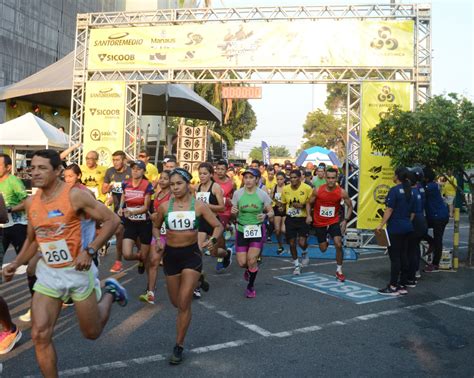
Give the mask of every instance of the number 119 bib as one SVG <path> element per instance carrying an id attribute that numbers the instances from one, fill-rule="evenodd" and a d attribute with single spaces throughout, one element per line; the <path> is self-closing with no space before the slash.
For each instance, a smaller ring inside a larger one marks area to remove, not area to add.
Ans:
<path id="1" fill-rule="evenodd" d="M 168 228 L 171 230 L 176 231 L 193 230 L 196 217 L 195 211 L 173 211 L 168 214 Z"/>

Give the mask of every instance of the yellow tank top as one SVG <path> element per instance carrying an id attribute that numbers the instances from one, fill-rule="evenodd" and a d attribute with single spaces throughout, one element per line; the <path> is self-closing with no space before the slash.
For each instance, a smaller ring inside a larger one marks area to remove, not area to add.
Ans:
<path id="1" fill-rule="evenodd" d="M 60 268 L 73 265 L 73 261 L 77 257 L 81 250 L 81 220 L 73 208 L 69 198 L 71 187 L 63 184 L 63 188 L 60 194 L 50 201 L 46 202 L 41 200 L 42 190 L 38 190 L 32 199 L 32 203 L 28 212 L 28 218 L 34 230 L 36 239 L 40 247 L 44 261 L 52 268 Z"/>

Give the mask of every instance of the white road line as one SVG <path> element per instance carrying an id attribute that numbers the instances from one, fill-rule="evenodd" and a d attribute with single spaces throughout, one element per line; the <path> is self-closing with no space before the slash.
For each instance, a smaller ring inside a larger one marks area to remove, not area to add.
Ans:
<path id="1" fill-rule="evenodd" d="M 248 323 L 248 322 L 237 319 L 232 315 L 225 311 L 216 311 L 216 313 L 226 318 L 231 320 L 240 325 L 264 337 L 268 337 L 272 335 L 272 333 L 254 324 Z"/>
<path id="2" fill-rule="evenodd" d="M 354 263 L 360 261 L 373 260 L 385 258 L 389 258 L 385 255 L 381 256 L 377 256 L 364 258 L 360 258 L 357 260 L 348 260 L 344 261 L 345 265 L 347 263 Z M 306 268 L 309 267 L 315 267 L 327 265 L 335 265 L 335 261 L 336 260 L 332 261 L 320 263 L 309 264 Z M 292 266 L 287 266 L 279 268 L 275 268 L 269 269 L 273 271 L 284 270 L 294 269 L 294 265 L 290 265 Z M 293 262 L 287 261 L 291 264 Z"/>
<path id="3" fill-rule="evenodd" d="M 466 306 L 464 306 L 448 302 L 449 301 L 439 301 L 439 303 L 447 305 L 453 307 L 461 309 L 472 312 L 474 312 L 474 308 Z"/>
<path id="4" fill-rule="evenodd" d="M 401 308 L 363 315 L 341 321 L 340 320 L 320 325 L 316 325 L 275 333 L 266 334 L 266 329 L 263 338 L 272 337 L 282 338 L 289 337 L 300 334 L 305 334 L 319 331 L 336 326 L 343 326 L 364 321 L 368 321 L 386 316 L 396 315 L 402 313 L 410 312 L 418 309 L 431 307 L 440 304 L 445 304 L 450 302 L 472 297 L 474 296 L 474 292 L 470 292 L 465 294 L 415 305 L 412 305 Z M 81 367 L 60 371 L 58 375 L 65 376 L 69 376 L 87 374 L 97 371 L 101 371 L 128 368 L 138 364 L 139 365 L 165 360 L 166 356 L 159 354 L 147 356 L 122 361 L 118 361 L 96 365 Z M 200 347 L 189 350 L 188 353 L 200 354 L 225 349 L 239 347 L 243 345 L 258 342 L 260 338 L 243 339 Z M 221 311 L 226 317 L 235 321 L 234 317 L 227 312 Z M 250 323 L 242 322 L 248 325 Z"/>

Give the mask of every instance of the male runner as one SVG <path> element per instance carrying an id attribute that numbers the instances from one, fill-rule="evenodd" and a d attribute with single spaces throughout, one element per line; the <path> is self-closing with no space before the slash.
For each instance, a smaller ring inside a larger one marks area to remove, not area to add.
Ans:
<path id="1" fill-rule="evenodd" d="M 329 234 L 333 239 L 336 250 L 336 258 L 337 266 L 336 277 L 339 281 L 344 282 L 346 278 L 342 272 L 343 256 L 342 235 L 344 234 L 352 213 L 352 202 L 346 191 L 341 188 L 337 183 L 337 170 L 333 168 L 328 168 L 326 172 L 326 179 L 327 183 L 313 190 L 310 202 L 314 204 L 313 223 L 316 230 L 316 234 L 321 252 L 325 252 L 328 247 L 327 235 Z M 347 212 L 344 220 L 340 223 L 341 202 L 342 198 L 347 208 Z"/>
<path id="2" fill-rule="evenodd" d="M 156 188 L 158 181 L 159 177 L 159 173 L 157 167 L 153 164 L 149 162 L 150 158 L 146 149 L 142 149 L 144 150 L 141 150 L 138 156 L 138 160 L 140 160 L 144 162 L 146 166 L 145 172 L 145 176 L 148 181 L 153 185 L 153 188 Z"/>
<path id="3" fill-rule="evenodd" d="M 112 305 L 115 301 L 124 306 L 127 302 L 127 292 L 115 279 L 106 279 L 105 284 L 105 292 L 99 302 L 100 290 L 96 267 L 92 262 L 93 255 L 112 235 L 120 222 L 116 216 L 87 192 L 70 186 L 60 180 L 61 168 L 61 160 L 59 154 L 52 150 L 41 150 L 34 153 L 31 164 L 33 185 L 39 189 L 35 195 L 27 200 L 25 204 L 29 220 L 27 238 L 20 253 L 13 262 L 4 269 L 6 281 L 11 280 L 17 268 L 28 261 L 37 250 L 31 246 L 40 247 L 43 257 L 38 263 L 36 272 L 38 279 L 34 287 L 35 293 L 32 300 L 32 336 L 38 363 L 44 377 L 57 377 L 57 357 L 52 340 L 54 328 L 62 307 L 62 303 L 70 298 L 74 301 L 80 328 L 84 336 L 89 339 L 95 339 L 99 337 L 108 319 Z M 81 214 L 85 214 L 104 224 L 97 236 L 84 250 L 81 246 Z"/>
<path id="4" fill-rule="evenodd" d="M 310 213 L 310 198 L 313 190 L 306 184 L 301 182 L 301 170 L 295 169 L 290 172 L 290 185 L 287 185 L 283 188 L 280 202 L 286 204 L 286 217 L 285 221 L 286 235 L 286 239 L 290 246 L 290 250 L 295 268 L 293 274 L 297 275 L 301 274 L 301 266 L 306 266 L 310 263 L 307 254 L 307 240 L 312 219 Z M 301 265 L 298 258 L 296 240 L 298 237 L 298 244 L 302 250 L 302 257 Z"/>
<path id="5" fill-rule="evenodd" d="M 86 155 L 85 160 L 86 164 L 81 166 L 81 170 L 82 174 L 81 179 L 82 183 L 94 194 L 96 199 L 100 200 L 101 202 L 105 202 L 106 196 L 102 191 L 104 181 L 107 168 L 103 166 L 98 165 L 99 154 L 95 151 L 89 151 Z"/>
<path id="6" fill-rule="evenodd" d="M 107 204 L 112 204 L 116 214 L 118 212 L 122 193 L 122 182 L 131 178 L 131 168 L 125 164 L 126 156 L 124 152 L 119 150 L 114 152 L 112 155 L 112 159 L 113 167 L 108 168 L 106 172 L 102 189 L 102 193 L 111 193 L 111 196 Z M 124 232 L 124 228 L 121 224 L 116 230 L 115 234 L 116 238 L 116 260 L 110 271 L 114 273 L 120 272 L 122 269 L 122 247 Z"/>
<path id="7" fill-rule="evenodd" d="M 316 170 L 316 174 L 313 179 L 312 181 L 314 189 L 318 190 L 318 188 L 326 183 L 326 168 L 324 163 L 320 163 L 318 166 Z"/>

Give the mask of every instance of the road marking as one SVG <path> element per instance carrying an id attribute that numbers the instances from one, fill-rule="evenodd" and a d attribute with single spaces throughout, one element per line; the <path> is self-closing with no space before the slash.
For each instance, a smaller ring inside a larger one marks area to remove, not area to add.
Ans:
<path id="1" fill-rule="evenodd" d="M 447 305 L 453 307 L 461 309 L 472 312 L 474 312 L 474 308 L 466 306 L 456 304 L 448 302 L 449 301 L 440 301 L 439 303 Z"/>
<path id="2" fill-rule="evenodd" d="M 271 332 L 264 329 L 254 324 L 248 323 L 248 322 L 237 319 L 232 315 L 225 311 L 216 311 L 216 313 L 226 318 L 231 320 L 240 325 L 264 337 L 268 337 L 272 335 Z"/>
<path id="3" fill-rule="evenodd" d="M 388 256 L 384 255 L 382 256 L 377 256 L 365 258 L 360 258 L 357 260 L 350 260 L 344 261 L 345 265 L 347 263 L 352 263 L 369 260 L 375 260 L 385 258 Z M 310 264 L 305 268 L 311 267 L 315 267 L 327 265 L 333 265 L 336 263 L 333 261 L 329 261 L 331 262 L 327 262 Z M 273 268 L 269 270 L 275 271 L 282 270 L 287 270 L 294 269 L 294 265 L 290 265 L 292 266 L 288 266 L 277 268 Z M 287 261 L 288 263 L 292 263 L 292 261 L 288 260 Z"/>
<path id="4" fill-rule="evenodd" d="M 361 322 L 368 321 L 386 316 L 395 315 L 433 306 L 447 302 L 460 300 L 474 296 L 474 292 L 470 292 L 465 294 L 415 305 L 412 305 L 396 309 L 363 315 L 341 321 L 339 320 L 324 324 L 305 327 L 271 334 L 270 336 L 261 336 L 265 339 L 272 337 L 281 338 L 321 331 L 329 328 L 348 325 Z M 142 365 L 153 362 L 165 360 L 166 356 L 161 354 L 147 356 L 126 360 L 81 367 L 64 370 L 59 372 L 59 375 L 66 376 L 71 376 L 91 373 L 95 371 L 102 371 L 127 368 L 133 367 L 135 365 Z M 262 339 L 254 338 L 252 339 L 241 339 L 223 343 L 199 347 L 186 351 L 190 354 L 201 354 L 214 351 L 238 347 L 248 344 L 252 344 Z M 203 306 L 208 308 L 209 304 Z"/>

